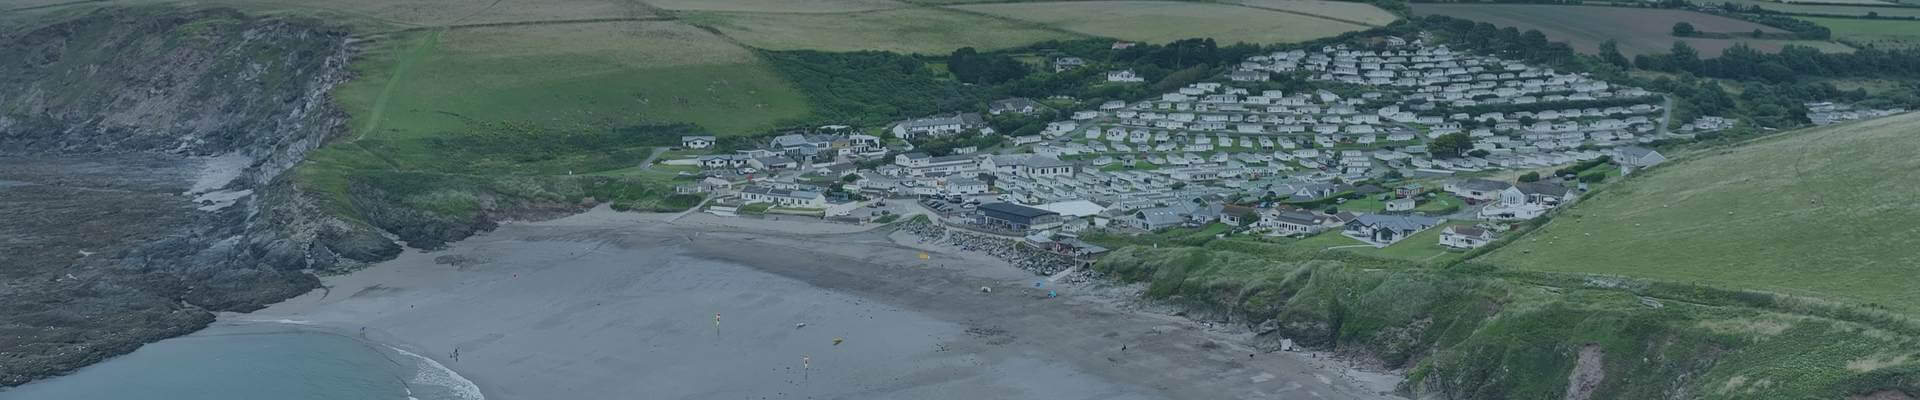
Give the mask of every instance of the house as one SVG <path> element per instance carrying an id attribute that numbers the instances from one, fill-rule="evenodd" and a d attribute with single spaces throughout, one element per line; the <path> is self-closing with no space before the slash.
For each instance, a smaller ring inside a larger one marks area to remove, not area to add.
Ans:
<path id="1" fill-rule="evenodd" d="M 1059 226 L 1063 219 L 1059 213 L 1012 203 L 1001 202 L 984 204 L 978 207 L 979 216 L 975 223 L 994 228 L 1016 231 L 1043 230 Z"/>
<path id="2" fill-rule="evenodd" d="M 1268 228 L 1272 234 L 1293 236 L 1297 235 L 1301 236 L 1317 234 L 1326 228 L 1324 219 L 1311 213 L 1298 211 L 1276 211 L 1270 213 L 1261 220 L 1261 225 Z"/>
<path id="3" fill-rule="evenodd" d="M 740 199 L 746 203 L 771 203 L 779 207 L 796 208 L 823 208 L 827 206 L 827 202 L 823 193 L 815 191 L 794 189 L 784 189 L 761 185 L 754 185 L 740 190 Z"/>
<path id="4" fill-rule="evenodd" d="M 1259 210 L 1250 207 L 1235 205 L 1223 205 L 1220 215 L 1220 221 L 1228 225 L 1236 227 L 1243 226 L 1250 226 L 1257 223 L 1261 220 L 1261 214 Z"/>
<path id="5" fill-rule="evenodd" d="M 984 120 L 978 113 L 961 113 L 949 116 L 937 116 L 896 122 L 891 129 L 894 136 L 906 140 L 912 140 L 917 137 L 924 136 L 943 136 L 955 134 L 985 126 Z"/>
<path id="6" fill-rule="evenodd" d="M 1187 221 L 1187 216 L 1180 207 L 1157 207 L 1136 211 L 1133 222 L 1136 227 L 1150 231 L 1155 231 L 1184 225 Z"/>
<path id="7" fill-rule="evenodd" d="M 1246 70 L 1242 70 L 1233 72 L 1229 74 L 1229 79 L 1238 82 L 1262 82 L 1270 80 L 1270 76 L 1267 72 Z"/>
<path id="8" fill-rule="evenodd" d="M 1480 210 L 1480 218 L 1496 220 L 1521 220 L 1535 218 L 1577 195 L 1569 188 L 1555 184 L 1540 182 L 1527 182 L 1514 185 L 1501 191 L 1495 201 Z"/>
<path id="9" fill-rule="evenodd" d="M 1625 167 L 1638 168 L 1650 167 L 1664 162 L 1668 159 L 1655 150 L 1649 148 L 1638 146 L 1625 146 L 1614 149 L 1613 161 Z"/>
<path id="10" fill-rule="evenodd" d="M 1443 246 L 1459 249 L 1469 249 L 1482 247 L 1497 238 L 1493 233 L 1485 229 L 1468 226 L 1449 226 L 1443 230 L 1438 243 Z"/>
<path id="11" fill-rule="evenodd" d="M 946 180 L 943 190 L 943 194 L 952 195 L 970 195 L 986 193 L 989 186 L 986 182 L 979 179 L 968 177 L 957 177 Z"/>
<path id="12" fill-rule="evenodd" d="M 1512 187 L 1512 185 L 1505 182 L 1482 179 L 1471 179 L 1468 180 L 1450 183 L 1445 186 L 1444 190 L 1465 199 L 1477 201 L 1491 201 L 1496 199 L 1500 192 Z"/>
<path id="13" fill-rule="evenodd" d="M 1111 71 L 1107 73 L 1107 82 L 1122 82 L 1129 83 L 1144 82 L 1144 78 L 1138 75 L 1130 69 L 1126 70 Z"/>
<path id="14" fill-rule="evenodd" d="M 1076 170 L 1074 164 L 1051 156 L 1036 156 L 1024 160 L 1019 167 L 1019 176 L 1028 177 L 1072 176 Z"/>
<path id="15" fill-rule="evenodd" d="M 925 176 L 931 174 L 959 174 L 978 170 L 979 166 L 974 157 L 969 155 L 953 155 L 938 157 L 933 157 L 925 153 L 915 152 L 896 155 L 894 164 L 904 168 L 904 174 L 911 176 Z"/>
<path id="16" fill-rule="evenodd" d="M 682 147 L 690 149 L 704 149 L 712 147 L 716 141 L 716 136 L 682 136 Z"/>
<path id="17" fill-rule="evenodd" d="M 1347 236 L 1370 243 L 1378 247 L 1385 247 L 1445 221 L 1439 219 L 1416 216 L 1390 215 L 1362 215 L 1357 218 L 1346 223 L 1343 233 Z"/>
<path id="18" fill-rule="evenodd" d="M 762 170 L 769 170 L 795 168 L 799 165 L 796 161 L 788 157 L 775 155 L 777 156 L 761 157 L 748 160 L 748 165 Z"/>
<path id="19" fill-rule="evenodd" d="M 1053 67 L 1056 72 L 1061 72 L 1081 67 L 1087 64 L 1084 59 L 1077 57 L 1060 57 L 1053 60 Z"/>
<path id="20" fill-rule="evenodd" d="M 1411 198 L 1396 198 L 1385 202 L 1385 211 L 1393 212 L 1410 211 L 1416 207 L 1416 201 Z"/>
<path id="21" fill-rule="evenodd" d="M 1030 114 L 1043 111 L 1048 108 L 1044 105 L 1028 98 L 1020 97 L 1015 97 L 993 101 L 989 104 L 988 113 L 991 115 L 1001 115 L 1006 113 L 1021 114 Z"/>

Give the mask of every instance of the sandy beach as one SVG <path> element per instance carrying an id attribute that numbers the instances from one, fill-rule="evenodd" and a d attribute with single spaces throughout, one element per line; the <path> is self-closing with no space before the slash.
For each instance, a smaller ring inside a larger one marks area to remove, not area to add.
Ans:
<path id="1" fill-rule="evenodd" d="M 1112 301 L 1065 286 L 1032 287 L 1040 278 L 986 256 L 914 248 L 856 226 L 809 222 L 617 213 L 602 209 L 557 220 L 510 224 L 431 254 L 413 251 L 357 273 L 325 279 L 325 288 L 255 313 L 222 318 L 301 321 L 386 343 L 432 358 L 476 383 L 488 399 L 856 399 L 879 398 L 952 399 L 1015 398 L 1058 399 L 1376 399 L 1381 387 L 1361 388 L 1293 353 L 1260 353 L 1239 345 L 1232 335 L 1211 331 L 1184 319 L 1113 307 Z M 1060 290 L 1061 298 L 1046 298 L 1046 289 Z"/>

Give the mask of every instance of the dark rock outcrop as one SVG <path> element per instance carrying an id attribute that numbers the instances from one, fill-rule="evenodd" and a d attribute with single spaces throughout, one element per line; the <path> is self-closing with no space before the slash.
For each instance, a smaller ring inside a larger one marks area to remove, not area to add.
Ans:
<path id="1" fill-rule="evenodd" d="M 132 350 L 145 343 L 194 331 L 213 320 L 212 311 L 251 311 L 318 287 L 312 271 L 342 269 L 395 256 L 401 249 L 371 229 L 329 217 L 296 188 L 289 171 L 313 149 L 344 130 L 345 115 L 335 107 L 328 93 L 347 77 L 348 39 L 345 32 L 308 20 L 250 17 L 231 10 L 182 10 L 167 8 L 118 8 L 34 27 L 0 31 L 0 387 L 57 374 Z"/>

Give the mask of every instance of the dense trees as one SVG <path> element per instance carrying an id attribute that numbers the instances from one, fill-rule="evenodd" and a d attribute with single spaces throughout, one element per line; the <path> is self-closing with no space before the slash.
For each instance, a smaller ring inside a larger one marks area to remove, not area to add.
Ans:
<path id="1" fill-rule="evenodd" d="M 971 47 L 964 47 L 954 51 L 947 59 L 947 68 L 958 80 L 968 83 L 990 85 L 1005 82 L 1026 76 L 1030 71 L 1028 66 L 1005 54 L 981 54 Z"/>
<path id="2" fill-rule="evenodd" d="M 1699 33 L 1693 25 L 1687 22 L 1679 22 L 1674 24 L 1671 30 L 1672 36 L 1683 37 L 1688 37 L 1697 35 Z"/>
<path id="3" fill-rule="evenodd" d="M 1618 42 L 1614 40 L 1607 40 L 1599 45 L 1599 55 L 1603 61 L 1610 65 L 1623 69 L 1632 67 L 1631 61 L 1622 54 L 1618 49 Z"/>
<path id="4" fill-rule="evenodd" d="M 1464 132 L 1453 132 L 1436 138 L 1428 143 L 1428 149 L 1430 153 L 1439 158 L 1457 158 L 1472 148 L 1472 140 L 1468 134 Z"/>
<path id="5" fill-rule="evenodd" d="M 862 125 L 878 125 L 900 119 L 975 108 L 986 101 L 991 92 L 985 87 L 963 85 L 959 82 L 938 79 L 924 62 L 915 57 L 894 53 L 873 51 L 842 53 L 810 51 L 765 52 L 766 57 L 781 74 L 807 97 L 815 109 L 814 114 L 823 121 Z"/>

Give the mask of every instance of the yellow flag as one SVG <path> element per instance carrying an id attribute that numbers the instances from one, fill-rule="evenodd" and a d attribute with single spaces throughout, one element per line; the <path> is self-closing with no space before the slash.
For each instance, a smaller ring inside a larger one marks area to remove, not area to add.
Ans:
<path id="1" fill-rule="evenodd" d="M 930 255 L 928 253 L 922 252 L 918 254 L 918 258 L 922 260 L 928 260 L 930 259 Z"/>

